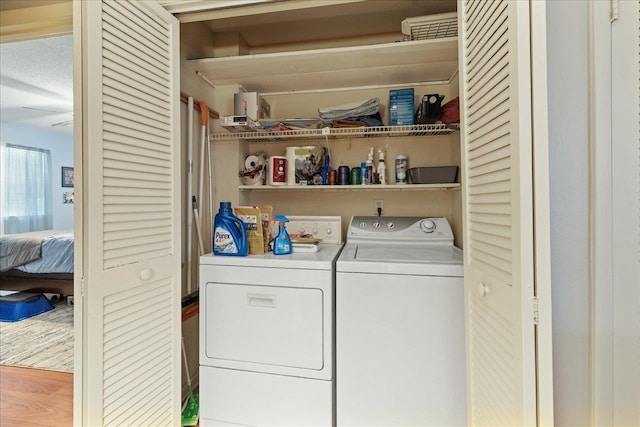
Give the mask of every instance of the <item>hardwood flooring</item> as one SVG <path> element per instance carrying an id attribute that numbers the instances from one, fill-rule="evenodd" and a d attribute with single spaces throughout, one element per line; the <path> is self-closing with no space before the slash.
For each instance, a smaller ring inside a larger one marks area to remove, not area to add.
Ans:
<path id="1" fill-rule="evenodd" d="M 67 427 L 73 425 L 73 374 L 69 373 L 7 366 L 0 365 L 0 427 Z"/>
<path id="2" fill-rule="evenodd" d="M 0 365 L 0 427 L 65 427 L 73 425 L 73 374 L 69 373 L 5 366 Z"/>

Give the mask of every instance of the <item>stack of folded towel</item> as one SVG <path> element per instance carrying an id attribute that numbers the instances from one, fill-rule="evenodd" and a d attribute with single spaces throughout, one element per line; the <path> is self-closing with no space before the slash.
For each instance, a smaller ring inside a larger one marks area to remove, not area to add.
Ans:
<path id="1" fill-rule="evenodd" d="M 376 97 L 367 99 L 363 101 L 318 109 L 320 120 L 326 123 L 332 122 L 335 127 L 344 127 L 347 121 L 353 121 L 355 126 L 378 126 L 382 125 L 379 112 L 379 98 Z"/>

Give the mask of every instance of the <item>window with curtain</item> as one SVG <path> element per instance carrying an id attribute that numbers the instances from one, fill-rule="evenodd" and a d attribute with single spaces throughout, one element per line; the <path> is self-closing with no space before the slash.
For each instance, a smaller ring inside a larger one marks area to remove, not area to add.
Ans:
<path id="1" fill-rule="evenodd" d="M 51 155 L 50 150 L 0 143 L 0 234 L 10 234 L 50 229 L 52 228 L 51 172 Z"/>

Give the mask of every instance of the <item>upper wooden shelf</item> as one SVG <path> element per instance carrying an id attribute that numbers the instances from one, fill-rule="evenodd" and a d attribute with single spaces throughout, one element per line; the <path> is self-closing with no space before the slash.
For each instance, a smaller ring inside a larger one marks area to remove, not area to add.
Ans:
<path id="1" fill-rule="evenodd" d="M 241 84 L 247 90 L 261 93 L 332 89 L 378 85 L 388 85 L 448 81 L 454 76 L 458 68 L 457 37 L 349 47 L 283 52 L 265 54 L 199 59 L 193 59 L 186 61 L 193 69 L 200 72 L 215 85 Z"/>

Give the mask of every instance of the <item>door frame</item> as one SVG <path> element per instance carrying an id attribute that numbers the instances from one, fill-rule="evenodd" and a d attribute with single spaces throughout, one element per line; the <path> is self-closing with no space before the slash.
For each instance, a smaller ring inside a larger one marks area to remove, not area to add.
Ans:
<path id="1" fill-rule="evenodd" d="M 84 254 L 85 247 L 84 242 L 84 211 L 83 207 L 84 199 L 83 172 L 83 133 L 85 116 L 83 104 L 82 81 L 82 39 L 80 18 L 82 14 L 82 3 L 78 1 L 73 1 L 72 20 L 73 48 L 73 100 L 74 128 L 73 132 L 74 140 L 73 146 L 75 183 L 74 227 L 74 295 L 78 296 L 74 300 L 74 366 L 73 425 L 82 425 L 83 415 L 83 403 L 84 377 L 82 368 L 84 355 L 84 326 L 82 320 L 84 316 L 83 276 Z"/>
<path id="2" fill-rule="evenodd" d="M 591 2 L 588 7 L 590 20 L 589 27 L 589 115 L 590 121 L 589 130 L 589 249 L 590 267 L 589 276 L 590 312 L 589 316 L 591 320 L 588 326 L 592 338 L 590 344 L 591 375 L 590 412 L 591 425 L 613 425 L 613 340 L 612 336 L 613 324 L 613 290 L 611 286 L 613 270 L 611 255 L 613 247 L 612 234 L 614 225 L 613 221 L 612 202 L 611 98 L 611 27 L 608 2 Z"/>
<path id="3" fill-rule="evenodd" d="M 637 178 L 640 171 L 639 90 L 637 83 L 640 72 L 637 55 L 620 55 L 621 50 L 636 51 L 640 37 L 638 26 L 640 15 L 637 2 L 593 2 L 589 4 L 590 22 L 590 67 L 589 192 L 589 242 L 590 260 L 589 289 L 591 300 L 589 334 L 591 338 L 590 353 L 591 406 L 590 425 L 635 425 L 640 423 L 640 412 L 636 406 L 640 396 L 640 369 L 637 362 L 640 356 L 637 344 L 640 307 L 640 291 L 637 284 L 640 263 L 637 254 L 640 249 L 640 236 L 632 230 L 640 230 L 640 185 Z M 631 70 L 627 75 L 619 70 Z M 634 139 L 638 144 L 626 144 Z"/>
<path id="4" fill-rule="evenodd" d="M 553 378 L 553 356 L 551 263 L 550 251 L 551 245 L 549 153 L 547 59 L 547 44 L 546 3 L 533 1 L 530 5 L 531 33 L 531 64 L 533 156 L 534 224 L 534 294 L 537 301 L 534 305 L 534 315 L 537 319 L 535 335 L 536 366 L 537 420 L 539 426 L 553 425 L 554 415 Z"/>

